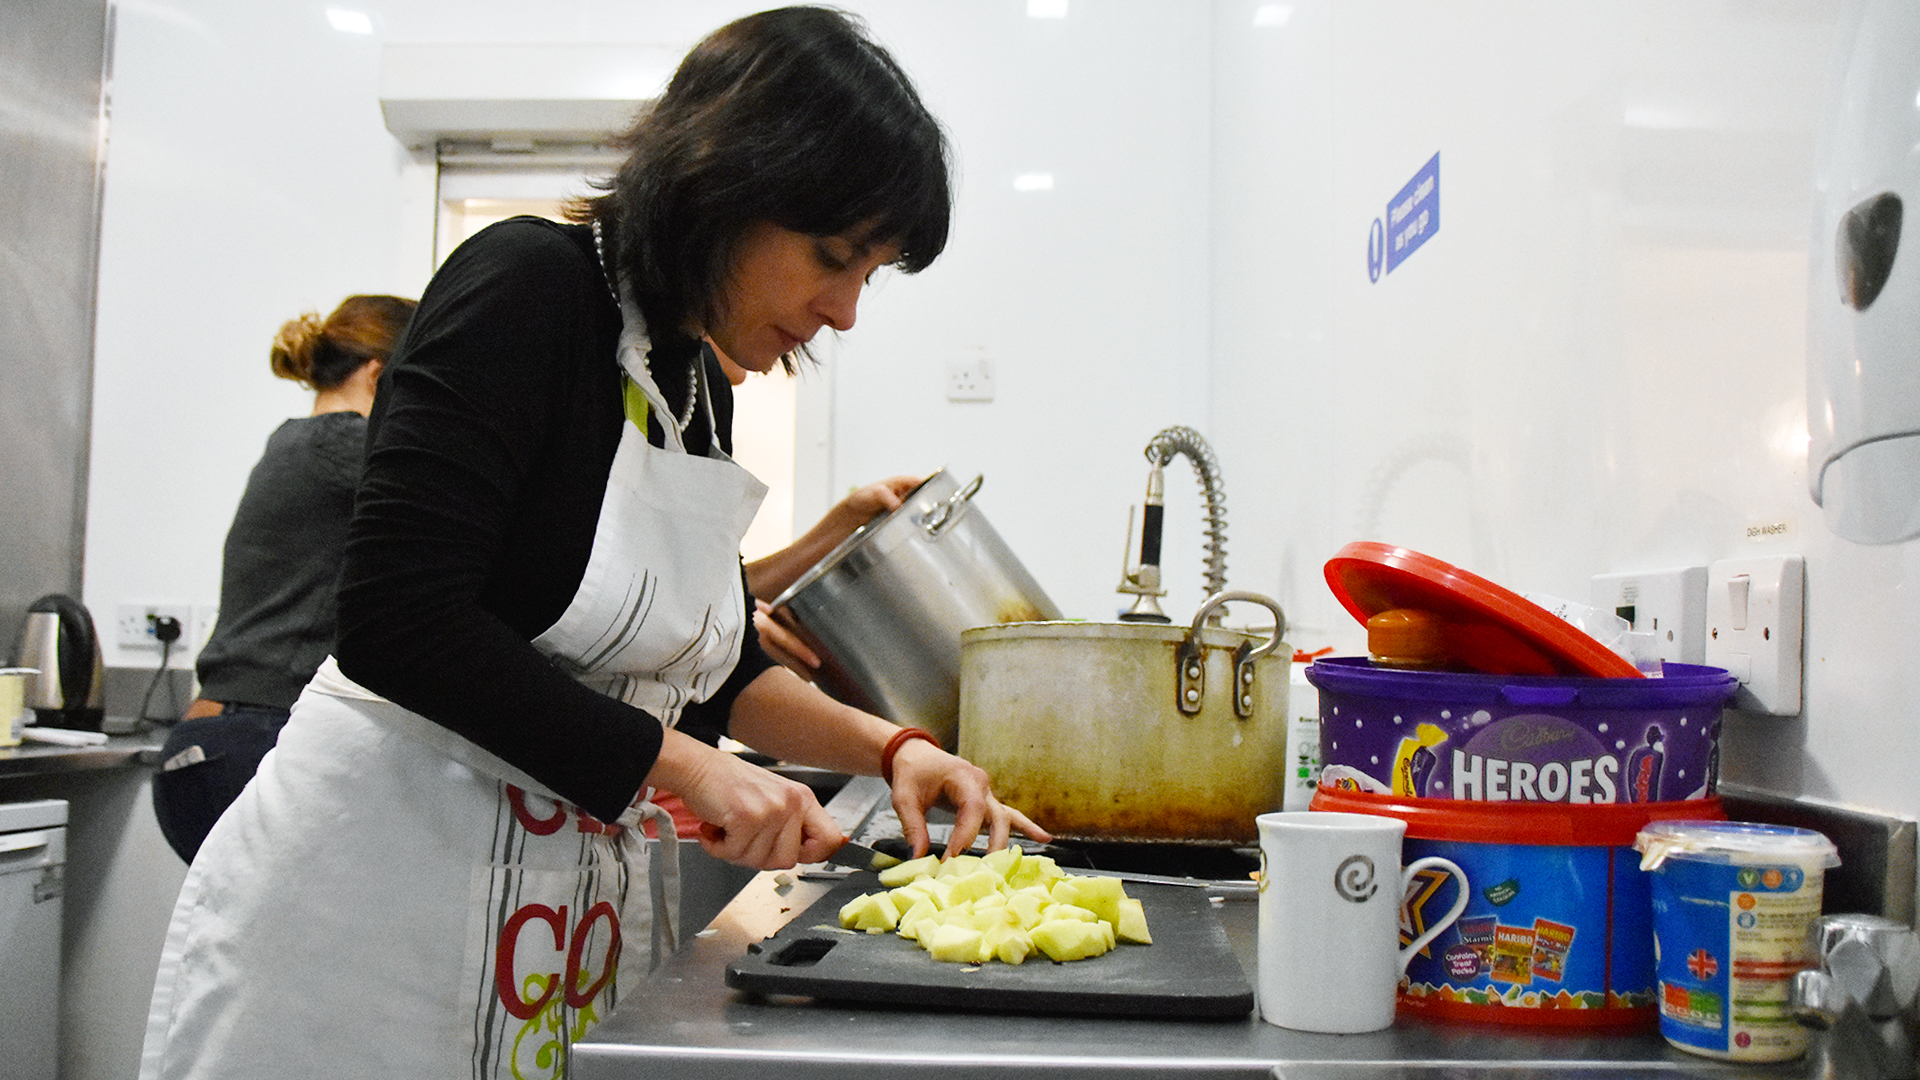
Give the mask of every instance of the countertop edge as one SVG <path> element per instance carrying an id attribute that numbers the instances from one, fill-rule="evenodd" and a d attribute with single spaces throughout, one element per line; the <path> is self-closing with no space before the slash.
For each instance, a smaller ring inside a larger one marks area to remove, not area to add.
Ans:
<path id="1" fill-rule="evenodd" d="M 121 735 L 110 735 L 104 744 L 85 746 L 71 746 L 28 741 L 13 747 L 0 747 L 0 780 L 86 772 L 156 764 L 164 733 L 157 731 L 144 731 Z"/>

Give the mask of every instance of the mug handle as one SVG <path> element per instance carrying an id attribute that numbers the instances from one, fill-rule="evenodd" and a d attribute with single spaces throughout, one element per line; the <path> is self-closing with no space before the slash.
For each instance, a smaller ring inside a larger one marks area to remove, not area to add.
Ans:
<path id="1" fill-rule="evenodd" d="M 1399 951 L 1399 968 L 1403 974 L 1413 956 L 1456 921 L 1463 912 L 1469 900 L 1469 884 L 1463 870 L 1455 863 L 1443 857 L 1429 856 L 1415 860 L 1404 869 L 1401 876 L 1403 897 L 1407 895 L 1414 877 L 1420 870 L 1439 866 L 1454 875 L 1458 883 L 1456 899 L 1447 914 L 1417 938 Z"/>

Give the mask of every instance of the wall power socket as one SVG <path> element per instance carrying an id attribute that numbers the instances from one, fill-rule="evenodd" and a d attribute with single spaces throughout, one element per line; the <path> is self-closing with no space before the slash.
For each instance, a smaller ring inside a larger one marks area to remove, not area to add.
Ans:
<path id="1" fill-rule="evenodd" d="M 1645 571 L 1596 575 L 1591 581 L 1590 606 L 1627 620 L 1634 631 L 1652 634 L 1655 651 L 1661 660 L 1689 664 L 1705 664 L 1704 651 L 1708 571 L 1704 565 Z"/>
<path id="2" fill-rule="evenodd" d="M 994 397 L 993 366 L 991 360 L 981 355 L 972 355 L 962 358 L 950 359 L 947 364 L 946 396 L 949 401 L 991 401 Z"/>
<path id="3" fill-rule="evenodd" d="M 115 644 L 122 649 L 140 649 L 158 652 L 162 644 L 154 630 L 156 619 L 171 618 L 177 621 L 181 636 L 174 644 L 174 651 L 179 654 L 188 651 L 192 645 L 187 639 L 194 631 L 191 605 L 183 603 L 177 604 L 154 603 L 150 604 L 122 604 L 117 607 L 115 625 Z"/>

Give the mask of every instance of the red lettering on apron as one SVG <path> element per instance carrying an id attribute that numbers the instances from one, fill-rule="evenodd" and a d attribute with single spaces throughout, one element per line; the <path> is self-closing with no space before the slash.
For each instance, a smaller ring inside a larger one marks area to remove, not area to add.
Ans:
<path id="1" fill-rule="evenodd" d="M 612 904 L 604 900 L 592 905 L 584 919 L 574 928 L 572 943 L 568 954 L 566 1004 L 577 1009 L 586 1007 L 613 977 L 622 947 L 622 940 L 618 915 Z M 592 984 L 578 991 L 574 989 L 582 972 L 581 954 L 590 937 L 594 922 L 603 917 L 608 921 L 610 932 L 610 939 L 599 976 Z"/>
<path id="2" fill-rule="evenodd" d="M 495 952 L 495 975 L 496 991 L 503 1006 L 511 1015 L 521 1020 L 529 1020 L 539 1014 L 556 990 L 560 989 L 560 973 L 550 973 L 551 982 L 545 992 L 536 1000 L 530 1002 L 520 997 L 515 970 L 514 957 L 521 928 L 529 921 L 538 919 L 549 924 L 552 930 L 554 949 L 566 949 L 566 906 L 556 910 L 540 904 L 528 904 L 513 912 L 502 925 Z"/>
<path id="3" fill-rule="evenodd" d="M 566 805 L 557 802 L 553 803 L 554 815 L 547 818 L 536 817 L 527 805 L 525 792 L 517 786 L 509 784 L 506 789 L 515 818 L 523 828 L 534 835 L 545 836 L 555 833 L 565 824 L 567 813 Z"/>

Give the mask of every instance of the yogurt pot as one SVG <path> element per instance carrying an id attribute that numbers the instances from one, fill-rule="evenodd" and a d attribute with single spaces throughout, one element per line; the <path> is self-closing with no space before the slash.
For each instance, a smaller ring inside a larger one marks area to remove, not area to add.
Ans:
<path id="1" fill-rule="evenodd" d="M 1836 848 L 1826 836 L 1807 829 L 1738 822 L 1670 820 L 1650 822 L 1634 839 L 1642 870 L 1650 871 L 1661 1035 L 1676 1048 L 1707 1057 L 1744 1062 L 1777 1062 L 1799 1057 L 1807 1047 L 1809 1032 L 1792 1015 L 1788 996 L 1796 973 L 1817 964 L 1808 933 L 1820 914 L 1825 870 L 1839 864 Z"/>

